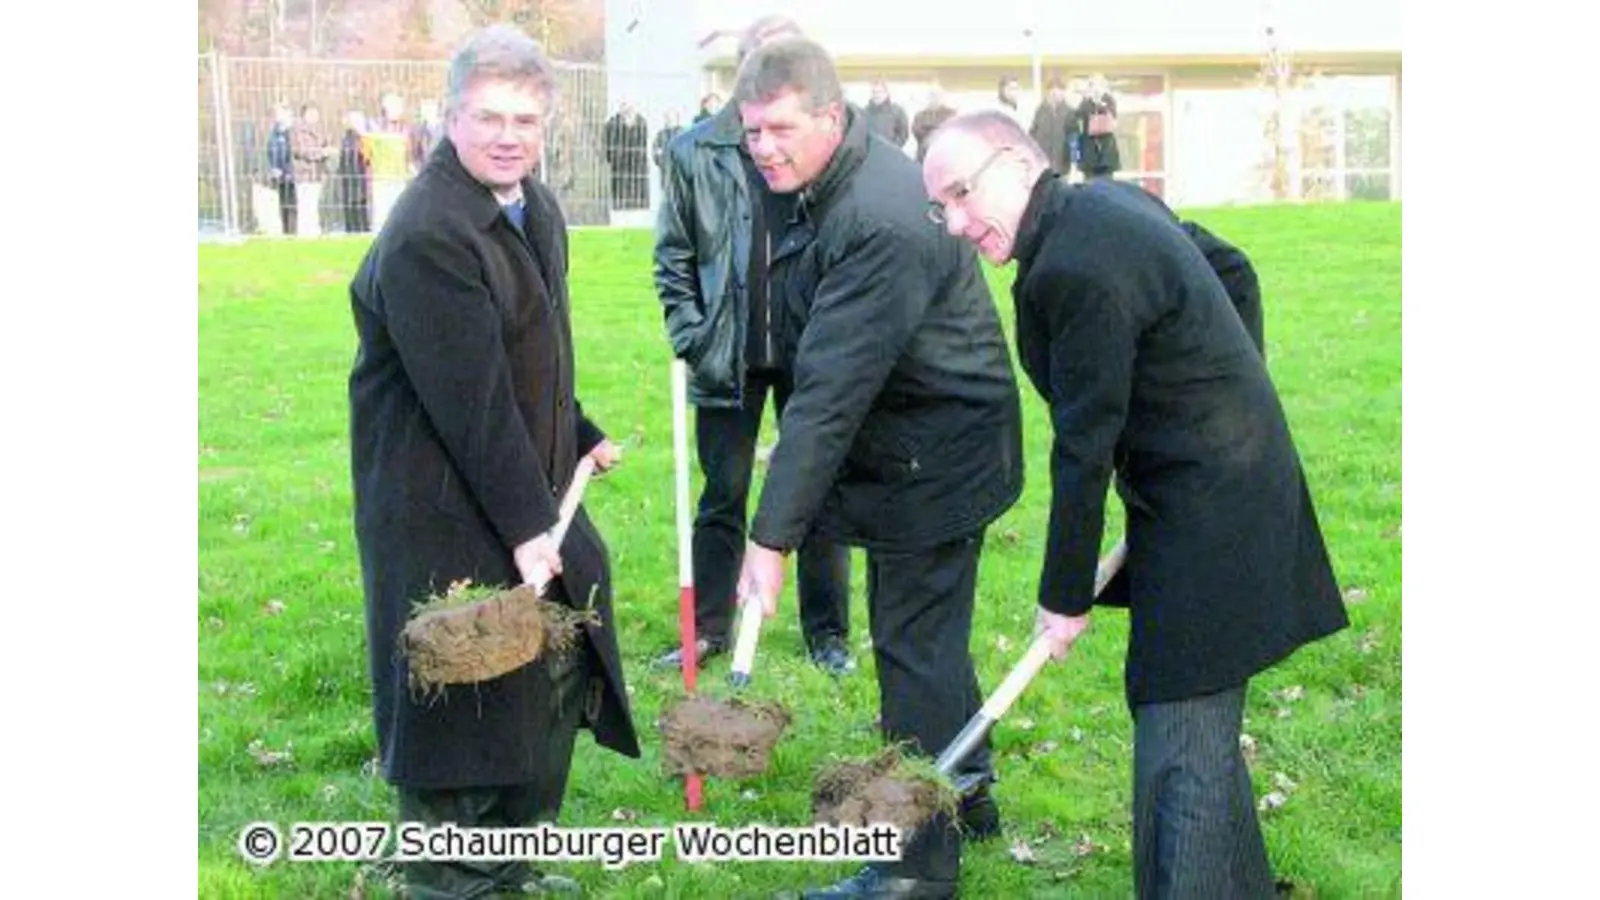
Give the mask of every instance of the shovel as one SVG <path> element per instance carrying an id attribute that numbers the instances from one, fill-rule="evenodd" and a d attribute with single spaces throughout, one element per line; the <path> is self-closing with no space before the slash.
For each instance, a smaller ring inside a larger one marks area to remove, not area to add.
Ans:
<path id="1" fill-rule="evenodd" d="M 695 620 L 696 597 L 693 577 L 692 536 L 689 508 L 689 482 L 687 436 L 687 365 L 682 359 L 672 360 L 672 381 L 674 408 L 675 491 L 679 565 L 679 595 L 678 616 L 682 680 L 686 694 L 693 696 L 696 690 L 698 665 Z M 703 802 L 703 781 L 700 772 L 690 772 L 685 775 L 684 789 L 685 807 L 692 812 L 700 812 Z"/>
<path id="2" fill-rule="evenodd" d="M 742 598 L 739 629 L 728 681 L 736 688 L 743 688 L 749 684 L 764 614 L 764 600 L 758 595 L 752 595 Z"/>
<path id="3" fill-rule="evenodd" d="M 426 609 L 414 615 L 405 625 L 400 636 L 401 649 L 408 657 L 412 684 L 431 690 L 450 684 L 476 683 L 496 678 L 538 659 L 552 637 L 551 629 L 563 621 L 559 616 L 553 621 L 541 606 L 548 603 L 543 599 L 555 577 L 548 567 L 540 562 L 527 583 L 478 600 Z M 560 505 L 558 522 L 550 534 L 559 548 L 580 505 L 583 493 L 594 471 L 594 461 L 586 456 L 578 463 L 570 485 Z M 549 610 L 561 611 L 566 608 L 548 604 Z"/>
<path id="4" fill-rule="evenodd" d="M 663 756 L 669 771 L 690 778 L 705 775 L 730 778 L 746 778 L 763 774 L 769 764 L 770 754 L 792 717 L 781 703 L 753 701 L 737 696 L 750 681 L 750 672 L 764 605 L 759 596 L 742 600 L 742 618 L 734 668 L 729 677 L 735 695 L 725 699 L 691 694 L 685 701 L 669 709 L 662 719 Z"/>
<path id="5" fill-rule="evenodd" d="M 1022 692 L 1050 659 L 1050 645 L 1042 633 L 1032 643 L 1023 657 L 995 691 L 938 758 L 935 764 L 938 772 L 953 781 L 958 792 L 965 795 L 976 789 L 986 778 L 982 773 L 975 773 L 959 781 L 954 781 L 953 774 L 957 768 L 981 743 Z M 1127 548 L 1125 540 L 1117 545 L 1097 567 L 1094 592 L 1097 597 L 1126 561 Z"/>
<path id="6" fill-rule="evenodd" d="M 745 778 L 761 774 L 766 768 L 769 753 L 788 723 L 788 713 L 776 704 L 749 703 L 738 699 L 723 700 L 697 693 L 698 661 L 696 656 L 695 609 L 688 488 L 688 465 L 686 413 L 686 364 L 675 359 L 673 375 L 677 474 L 677 499 L 679 547 L 679 630 L 685 700 L 664 710 L 657 724 L 662 733 L 664 767 L 672 774 L 684 777 L 685 805 L 690 812 L 699 812 L 704 802 L 704 778 L 709 777 Z M 744 656 L 743 683 L 748 683 L 754 636 Z M 755 601 L 755 626 L 759 628 L 761 601 Z"/>

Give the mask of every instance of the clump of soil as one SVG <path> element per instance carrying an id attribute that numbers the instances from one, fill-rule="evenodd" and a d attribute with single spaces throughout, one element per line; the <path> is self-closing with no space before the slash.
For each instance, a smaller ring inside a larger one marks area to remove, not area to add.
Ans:
<path id="1" fill-rule="evenodd" d="M 532 584 L 505 590 L 474 588 L 467 582 L 453 584 L 447 593 L 418 606 L 400 636 L 401 651 L 408 657 L 411 689 L 426 692 L 436 691 L 447 685 L 479 682 L 502 676 L 551 652 L 565 652 L 574 642 L 580 625 L 595 618 L 592 611 L 578 611 L 540 597 Z"/>
<path id="2" fill-rule="evenodd" d="M 905 831 L 915 829 L 940 811 L 953 816 L 959 803 L 956 793 L 926 761 L 906 759 L 897 747 L 892 746 L 865 760 L 836 762 L 824 768 L 817 778 L 812 798 L 815 822 L 819 824 L 869 826 L 880 823 L 890 823 Z"/>
<path id="3" fill-rule="evenodd" d="M 788 711 L 779 704 L 732 699 L 723 700 L 697 695 L 680 701 L 664 712 L 657 724 L 663 738 L 663 766 L 669 775 L 701 774 L 716 777 L 739 778 L 763 774 L 768 766 L 772 749 L 791 720 Z"/>

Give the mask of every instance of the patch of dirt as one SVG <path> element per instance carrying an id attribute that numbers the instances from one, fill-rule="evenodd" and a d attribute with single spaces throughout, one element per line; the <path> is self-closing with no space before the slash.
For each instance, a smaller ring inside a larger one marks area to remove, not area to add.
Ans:
<path id="1" fill-rule="evenodd" d="M 248 469 L 240 467 L 215 467 L 200 469 L 198 474 L 199 482 L 204 483 L 221 480 L 238 476 L 247 473 Z"/>
<path id="2" fill-rule="evenodd" d="M 455 590 L 420 607 L 401 632 L 401 650 L 408 657 L 411 689 L 430 693 L 450 684 L 474 683 L 495 678 L 535 661 L 547 652 L 565 652 L 575 640 L 579 626 L 591 616 L 539 597 L 533 585 L 523 585 L 471 600 Z"/>
<path id="3" fill-rule="evenodd" d="M 954 791 L 940 780 L 930 767 L 924 772 L 909 764 L 895 747 L 891 747 L 864 761 L 844 761 L 827 766 L 818 776 L 812 798 L 815 823 L 822 824 L 868 826 L 878 823 L 892 823 L 904 831 L 919 827 L 937 812 L 954 813 L 957 801 Z"/>
<path id="4" fill-rule="evenodd" d="M 772 749 L 791 720 L 790 713 L 779 704 L 747 701 L 736 699 L 723 700 L 697 695 L 678 702 L 664 712 L 657 724 L 663 738 L 663 767 L 669 775 L 703 774 L 714 777 L 739 778 L 763 774 L 768 766 Z"/>

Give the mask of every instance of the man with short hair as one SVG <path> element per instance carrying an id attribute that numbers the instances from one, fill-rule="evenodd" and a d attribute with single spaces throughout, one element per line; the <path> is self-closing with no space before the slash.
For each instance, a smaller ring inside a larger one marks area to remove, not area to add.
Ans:
<path id="1" fill-rule="evenodd" d="M 1052 169 L 1064 175 L 1071 172 L 1071 145 L 1075 130 L 1076 110 L 1067 104 L 1065 87 L 1061 79 L 1052 77 L 1048 83 L 1045 101 L 1036 109 L 1029 133 L 1034 140 L 1044 151 Z"/>
<path id="2" fill-rule="evenodd" d="M 784 312 L 780 358 L 794 383 L 750 532 L 740 579 L 740 595 L 765 598 L 771 616 L 783 583 L 784 557 L 813 534 L 866 548 L 869 620 L 878 675 L 883 736 L 927 757 L 943 751 L 982 704 L 969 646 L 977 572 L 986 528 L 1018 499 L 1022 485 L 1020 400 L 997 311 L 972 250 L 927 223 L 918 167 L 908 157 L 870 136 L 860 110 L 845 104 L 833 61 L 817 43 L 793 38 L 761 47 L 742 65 L 735 95 L 751 157 L 771 190 L 797 200 L 771 260 L 772 301 Z M 877 864 L 811 897 L 953 897 L 957 894 L 961 829 L 942 811 L 914 834 L 898 864 Z M 962 824 L 985 837 L 999 832 L 999 814 L 984 785 L 959 810 Z M 988 745 L 975 750 L 956 774 L 960 781 L 985 783 L 993 775 Z"/>
<path id="3" fill-rule="evenodd" d="M 580 506 L 560 546 L 551 532 L 580 459 L 589 456 L 602 471 L 617 464 L 620 452 L 586 416 L 576 398 L 567 280 L 568 234 L 554 195 L 527 175 L 542 151 L 544 121 L 555 91 L 555 72 L 536 42 L 512 27 L 496 26 L 472 34 L 449 67 L 446 136 L 399 198 L 352 281 L 351 302 L 359 344 L 349 383 L 354 518 L 363 580 L 374 722 L 383 774 L 398 790 L 401 820 L 486 828 L 519 828 L 558 818 L 579 728 L 588 727 L 598 743 L 633 759 L 641 756 L 617 647 L 608 552 L 598 530 Z M 554 572 L 547 599 L 595 614 L 572 645 L 489 681 L 445 687 L 443 697 L 414 693 L 407 657 L 395 649 L 414 606 L 464 581 L 491 588 L 541 581 Z M 410 897 L 461 898 L 520 892 L 531 876 L 545 887 L 551 881 L 512 861 L 436 860 L 407 864 Z"/>
<path id="4" fill-rule="evenodd" d="M 927 139 L 939 126 L 956 114 L 956 110 L 950 105 L 946 93 L 936 84 L 929 92 L 927 106 L 916 114 L 912 121 L 911 130 L 917 144 L 916 157 L 919 162 L 925 157 Z"/>
<path id="5" fill-rule="evenodd" d="M 1349 625 L 1285 414 L 1258 350 L 1204 252 L 1154 196 L 1106 180 L 1071 186 L 1052 171 L 1042 150 L 1007 117 L 991 112 L 953 118 L 933 139 L 922 175 L 932 215 L 997 266 L 1015 260 L 1016 341 L 1022 367 L 1049 407 L 1054 430 L 1051 513 L 1038 594 L 1037 623 L 1059 659 L 1087 627 L 1093 605 L 1128 607 L 1131 627 L 1125 669 L 1126 699 L 1134 721 L 1133 862 L 1138 897 L 1267 898 L 1274 886 L 1239 740 L 1248 680 L 1303 647 Z M 1098 600 L 1092 594 L 1107 491 L 1113 476 L 1127 514 L 1127 562 Z"/>
<path id="6" fill-rule="evenodd" d="M 871 86 L 871 99 L 864 109 L 869 131 L 882 137 L 898 148 L 904 149 L 910 133 L 907 115 L 902 107 L 891 99 L 887 83 L 884 79 L 873 79 Z"/>
<path id="7" fill-rule="evenodd" d="M 768 268 L 782 229 L 794 213 L 794 198 L 769 191 L 743 143 L 737 107 L 730 101 L 716 114 L 671 141 L 662 159 L 663 199 L 656 230 L 655 281 L 674 354 L 688 363 L 688 396 L 695 409 L 697 455 L 704 480 L 692 536 L 697 659 L 702 661 L 730 650 L 738 566 L 745 541 L 748 498 L 760 428 L 769 391 L 780 417 L 794 387 L 778 358 L 780 312 L 771 298 Z M 849 549 L 817 534 L 802 542 L 798 552 L 798 596 L 804 638 L 811 660 L 828 673 L 839 677 L 855 669 L 849 649 Z M 739 45 L 740 60 L 766 42 L 801 34 L 797 24 L 782 16 L 766 16 L 749 25 Z M 658 666 L 681 667 L 681 648 L 673 648 L 657 659 Z"/>

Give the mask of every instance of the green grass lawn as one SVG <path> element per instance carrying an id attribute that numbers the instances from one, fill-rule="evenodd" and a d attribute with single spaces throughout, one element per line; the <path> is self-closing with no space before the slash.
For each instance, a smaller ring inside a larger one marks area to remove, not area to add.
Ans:
<path id="1" fill-rule="evenodd" d="M 374 772 L 359 572 L 351 525 L 345 384 L 355 346 L 346 288 L 366 243 L 330 240 L 199 247 L 199 887 L 204 897 L 345 897 L 360 882 L 369 896 L 391 896 L 384 869 L 349 863 L 246 864 L 234 848 L 240 828 L 248 822 L 392 820 L 393 792 Z M 1401 874 L 1401 210 L 1394 204 L 1191 211 L 1251 253 L 1262 276 L 1270 369 L 1288 409 L 1353 625 L 1252 681 L 1246 714 L 1258 797 L 1277 792 L 1287 801 L 1262 816 L 1277 873 L 1319 897 L 1397 896 Z M 682 786 L 661 776 L 654 717 L 681 688 L 676 674 L 649 671 L 646 660 L 676 639 L 676 564 L 669 356 L 650 276 L 651 235 L 644 232 L 579 231 L 572 235 L 572 287 L 580 395 L 590 416 L 630 446 L 622 468 L 591 486 L 586 502 L 613 549 L 617 623 L 645 757 L 629 761 L 580 738 L 562 826 L 667 826 L 683 815 Z M 963 893 L 972 897 L 1131 896 L 1130 823 L 1131 726 L 1121 695 L 1126 615 L 1103 610 L 1068 660 L 1046 668 L 995 732 L 1005 839 L 967 849 Z M 806 824 L 813 776 L 830 755 L 872 752 L 877 705 L 858 555 L 852 611 L 861 670 L 838 684 L 803 663 L 792 583 L 763 635 L 753 694 L 786 702 L 796 715 L 765 776 L 740 782 L 708 781 L 706 815 L 723 824 Z M 1029 482 L 1021 501 L 991 529 L 982 564 L 972 646 L 985 692 L 997 686 L 1030 638 L 1048 500 L 1049 420 L 1022 374 Z M 853 864 L 684 863 L 669 851 L 663 862 L 609 871 L 592 862 L 549 866 L 582 882 L 591 897 L 760 897 L 849 874 Z M 1009 269 L 988 274 L 1008 328 L 1012 320 Z M 1030 865 L 1007 851 L 1021 840 L 1030 844 Z M 710 665 L 708 684 L 723 681 L 725 656 Z M 1120 509 L 1113 503 L 1107 544 L 1120 532 Z"/>

